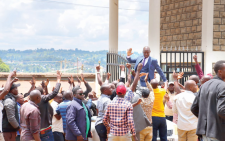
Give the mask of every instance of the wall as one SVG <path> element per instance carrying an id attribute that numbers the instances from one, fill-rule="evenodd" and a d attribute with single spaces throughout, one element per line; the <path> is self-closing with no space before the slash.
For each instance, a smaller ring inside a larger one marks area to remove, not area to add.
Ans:
<path id="1" fill-rule="evenodd" d="M 201 46 L 202 26 L 202 0 L 161 0 L 161 4 L 160 11 L 161 9 L 160 20 L 160 47 L 170 46 L 175 47 L 180 47 L 178 46 L 184 47 L 188 46 L 189 48 L 192 47 L 192 49 L 196 49 L 196 45 L 200 51 L 201 50 Z"/>
<path id="2" fill-rule="evenodd" d="M 225 0 L 215 0 L 214 3 L 214 9 L 213 26 L 213 51 L 225 51 Z"/>

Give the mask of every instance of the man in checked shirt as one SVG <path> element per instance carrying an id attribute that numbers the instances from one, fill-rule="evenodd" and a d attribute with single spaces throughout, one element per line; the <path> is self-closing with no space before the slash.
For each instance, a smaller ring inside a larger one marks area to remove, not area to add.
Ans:
<path id="1" fill-rule="evenodd" d="M 136 136 L 135 128 L 133 120 L 133 108 L 132 104 L 128 101 L 124 99 L 125 93 L 126 95 L 126 90 L 125 86 L 121 85 L 117 87 L 116 91 L 118 98 L 110 102 L 106 111 L 105 115 L 103 119 L 103 123 L 106 127 L 109 134 L 108 137 L 108 141 L 132 141 L 131 137 L 133 134 L 133 138 L 135 141 L 139 141 L 138 140 Z M 131 131 L 132 135 L 131 135 L 129 131 Z"/>

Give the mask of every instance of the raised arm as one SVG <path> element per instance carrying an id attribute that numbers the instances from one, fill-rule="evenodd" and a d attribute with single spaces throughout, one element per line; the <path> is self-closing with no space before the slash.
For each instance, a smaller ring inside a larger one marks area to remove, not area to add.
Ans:
<path id="1" fill-rule="evenodd" d="M 86 99 L 88 95 L 88 93 L 92 91 L 92 89 L 89 84 L 90 83 L 86 82 L 86 80 L 84 78 L 83 74 L 81 72 L 81 78 L 84 83 L 86 87 L 86 91 L 84 93 Z"/>
<path id="2" fill-rule="evenodd" d="M 132 89 L 130 90 L 134 92 L 138 83 L 139 79 L 139 75 L 143 65 L 141 64 L 143 63 L 139 63 L 138 68 L 137 66 L 137 71 L 133 82 L 130 89 Z"/>
<path id="3" fill-rule="evenodd" d="M 97 77 L 98 83 L 101 87 L 103 83 L 101 78 L 100 71 L 100 66 L 96 66 L 97 73 Z"/>
<path id="4" fill-rule="evenodd" d="M 119 82 L 123 82 L 125 85 L 125 66 L 123 65 L 118 66 L 120 67 L 121 73 Z"/>
<path id="5" fill-rule="evenodd" d="M 35 87 L 36 81 L 34 77 L 33 76 L 30 82 L 31 86 L 31 87 L 29 91 L 27 92 L 30 93 L 33 89 L 34 91 Z"/>
<path id="6" fill-rule="evenodd" d="M 132 52 L 132 48 L 129 48 L 127 51 L 127 61 L 130 63 L 136 63 L 137 57 L 136 59 L 132 59 L 131 56 L 133 53 Z"/>
<path id="7" fill-rule="evenodd" d="M 63 74 L 59 72 L 61 71 L 57 71 L 57 82 L 55 88 L 52 93 L 46 95 L 42 95 L 42 100 L 43 98 L 44 102 L 47 102 L 55 97 L 58 93 L 60 89 L 61 83 L 60 84 L 61 80 L 61 75 Z"/>
<path id="8" fill-rule="evenodd" d="M 72 77 L 68 77 L 68 82 L 70 86 L 69 85 L 69 90 L 73 91 L 72 90 L 74 86 L 75 88 L 74 79 L 72 75 L 70 76 Z"/>
<path id="9" fill-rule="evenodd" d="M 174 83 L 174 90 L 176 93 L 177 94 L 181 93 L 181 92 L 178 82 L 179 84 L 178 79 L 178 75 L 177 72 L 176 74 L 174 70 L 172 77 L 173 75 Z"/>
<path id="10" fill-rule="evenodd" d="M 109 80 L 111 76 L 111 75 L 108 71 L 107 76 L 105 82 L 105 84 L 108 84 L 109 82 Z"/>
<path id="11" fill-rule="evenodd" d="M 126 87 L 129 87 L 131 83 L 131 64 L 127 63 L 126 65 L 128 69 L 128 78 L 126 83 L 125 84 Z"/>
<path id="12" fill-rule="evenodd" d="M 194 55 L 193 58 L 195 62 L 195 68 L 198 75 L 200 79 L 204 76 L 203 72 L 197 60 L 197 55 Z"/>
<path id="13" fill-rule="evenodd" d="M 7 79 L 7 82 L 6 82 L 4 90 L 0 93 L 0 100 L 4 99 L 5 96 L 9 93 L 11 86 L 14 82 L 16 80 L 12 81 L 12 77 L 16 77 L 16 71 L 14 71 L 10 73 Z"/>

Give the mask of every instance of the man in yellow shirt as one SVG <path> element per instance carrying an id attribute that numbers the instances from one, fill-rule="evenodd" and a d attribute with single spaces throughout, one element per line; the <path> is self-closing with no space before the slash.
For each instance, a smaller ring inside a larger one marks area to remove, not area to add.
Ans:
<path id="1" fill-rule="evenodd" d="M 159 82 L 155 79 L 154 79 L 150 81 L 153 89 L 155 98 L 152 112 L 152 116 L 153 130 L 153 137 L 152 141 L 157 141 L 157 132 L 159 129 L 159 136 L 161 141 L 167 141 L 167 127 L 165 115 L 164 110 L 164 106 L 163 102 L 164 96 L 169 96 L 165 95 L 166 93 L 167 85 L 165 85 L 165 88 L 158 88 L 158 86 Z"/>

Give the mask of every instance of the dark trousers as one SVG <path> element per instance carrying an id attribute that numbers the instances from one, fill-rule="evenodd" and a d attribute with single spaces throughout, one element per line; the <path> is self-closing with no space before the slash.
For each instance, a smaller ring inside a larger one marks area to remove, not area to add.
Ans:
<path id="1" fill-rule="evenodd" d="M 161 141 L 167 141 L 167 129 L 166 118 L 164 117 L 156 117 L 152 116 L 153 130 L 153 137 L 152 141 L 157 141 L 157 131 L 159 131 L 159 136 Z"/>
<path id="2" fill-rule="evenodd" d="M 97 124 L 99 125 L 95 126 L 95 128 L 99 136 L 100 140 L 101 141 L 106 141 L 107 139 L 107 130 L 103 123 L 101 124 Z"/>
<path id="3" fill-rule="evenodd" d="M 20 141 L 20 135 L 17 135 L 16 137 L 16 141 Z"/>
<path id="4" fill-rule="evenodd" d="M 173 116 L 166 116 L 166 119 L 172 122 L 173 122 Z"/>
<path id="5" fill-rule="evenodd" d="M 53 132 L 54 140 L 57 141 L 64 141 L 65 140 L 64 137 L 63 133 L 59 132 Z"/>

